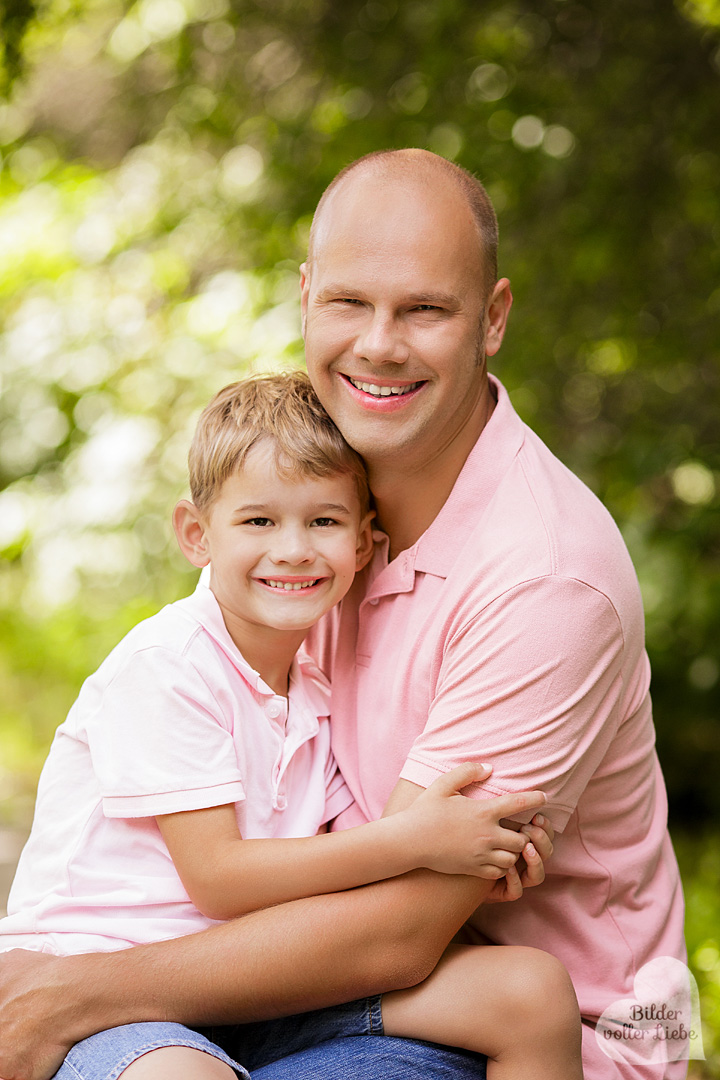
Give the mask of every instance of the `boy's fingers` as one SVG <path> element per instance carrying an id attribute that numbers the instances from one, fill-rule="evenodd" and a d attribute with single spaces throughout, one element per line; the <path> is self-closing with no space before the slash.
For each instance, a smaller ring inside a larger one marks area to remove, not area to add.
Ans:
<path id="1" fill-rule="evenodd" d="M 475 762 L 467 762 L 456 767 L 434 781 L 433 787 L 439 794 L 452 794 L 473 783 L 481 781 L 487 778 L 492 770 L 491 766 Z"/>
<path id="2" fill-rule="evenodd" d="M 529 838 L 523 833 L 519 831 L 517 832 L 507 828 L 503 828 L 494 841 L 495 847 L 515 854 L 519 854 L 524 850 Z"/>
<path id="3" fill-rule="evenodd" d="M 494 807 L 499 818 L 509 817 L 528 810 L 532 810 L 545 804 L 547 797 L 543 791 L 527 791 L 500 796 L 494 800 Z"/>

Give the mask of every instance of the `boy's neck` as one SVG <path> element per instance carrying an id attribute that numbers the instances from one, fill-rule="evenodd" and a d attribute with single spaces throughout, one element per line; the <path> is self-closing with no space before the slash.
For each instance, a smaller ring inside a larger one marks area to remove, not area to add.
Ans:
<path id="1" fill-rule="evenodd" d="M 289 673 L 294 658 L 308 631 L 284 631 L 269 627 L 256 625 L 249 629 L 246 624 L 240 624 L 226 611 L 221 608 L 224 622 L 230 636 L 245 660 L 260 676 L 267 685 L 277 694 L 287 696 L 289 688 Z"/>

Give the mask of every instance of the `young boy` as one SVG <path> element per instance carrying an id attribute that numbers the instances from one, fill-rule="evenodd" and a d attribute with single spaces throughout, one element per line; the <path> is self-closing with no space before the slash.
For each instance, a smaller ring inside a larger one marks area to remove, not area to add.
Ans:
<path id="1" fill-rule="evenodd" d="M 528 836 L 502 826 L 499 820 L 543 804 L 543 793 L 533 792 L 478 802 L 461 797 L 458 790 L 489 775 L 487 767 L 467 764 L 435 782 L 409 809 L 359 828 L 322 835 L 328 822 L 352 802 L 330 752 L 327 682 L 309 657 L 298 651 L 309 628 L 341 599 L 372 552 L 372 514 L 364 468 L 322 409 L 306 377 L 296 374 L 245 381 L 222 390 L 202 414 L 190 453 L 191 501 L 181 500 L 172 517 L 179 545 L 193 566 L 210 568 L 209 584 L 134 628 L 89 679 L 59 730 L 41 778 L 32 834 L 21 859 L 0 933 L 0 949 L 23 947 L 63 954 L 116 949 L 185 934 L 272 904 L 361 885 L 421 867 L 496 879 L 512 874 Z M 492 1080 L 576 1080 L 581 1077 L 579 1019 L 570 981 L 560 965 L 535 949 L 453 947 L 421 986 L 311 1015 L 213 1032 L 234 1055 L 199 1032 L 174 1024 L 137 1024 L 97 1034 L 74 1048 L 57 1075 L 92 1079 L 124 1073 L 127 1080 L 181 1075 L 193 1080 L 249 1075 L 233 1058 L 258 1066 L 317 1040 L 318 1021 L 325 1034 L 383 1033 L 445 1042 L 490 1055 Z M 547 995 L 552 994 L 552 1017 L 546 1014 Z"/>

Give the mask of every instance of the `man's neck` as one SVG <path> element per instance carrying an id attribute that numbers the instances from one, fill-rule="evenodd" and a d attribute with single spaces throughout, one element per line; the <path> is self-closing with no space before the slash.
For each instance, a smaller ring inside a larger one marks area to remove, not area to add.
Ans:
<path id="1" fill-rule="evenodd" d="M 494 410 L 496 401 L 488 382 L 488 389 L 475 413 L 449 445 L 433 458 L 404 469 L 399 467 L 397 462 L 368 462 L 369 478 L 377 512 L 377 524 L 390 538 L 389 560 L 394 559 L 402 551 L 413 546 L 440 513 L 468 457 Z"/>

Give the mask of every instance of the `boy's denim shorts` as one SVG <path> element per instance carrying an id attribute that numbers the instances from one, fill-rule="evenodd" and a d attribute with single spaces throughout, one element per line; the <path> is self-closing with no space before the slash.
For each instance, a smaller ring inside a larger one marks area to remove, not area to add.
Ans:
<path id="1" fill-rule="evenodd" d="M 250 1071 L 330 1039 L 356 1035 L 379 1035 L 383 1033 L 380 997 L 373 997 L 330 1008 L 280 1019 L 242 1025 L 195 1029 L 171 1022 L 144 1022 L 112 1028 L 92 1036 L 73 1046 L 54 1080 L 116 1080 L 130 1064 L 150 1051 L 166 1047 L 188 1047 L 208 1053 L 229 1065 L 244 1080 L 249 1080 Z"/>

